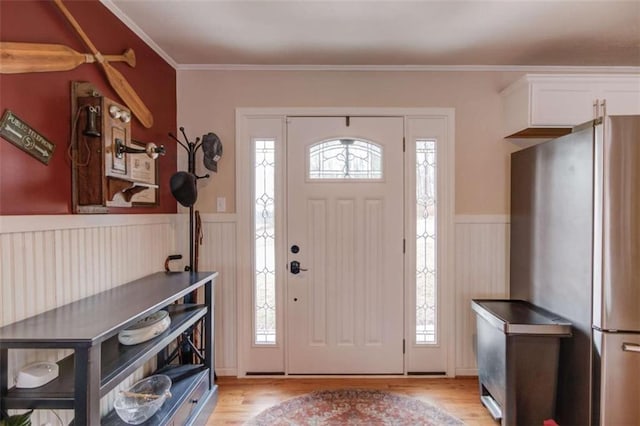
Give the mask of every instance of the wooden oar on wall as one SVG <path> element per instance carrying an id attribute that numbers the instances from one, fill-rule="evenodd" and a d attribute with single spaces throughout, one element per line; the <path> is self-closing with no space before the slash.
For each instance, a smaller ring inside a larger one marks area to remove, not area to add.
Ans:
<path id="1" fill-rule="evenodd" d="M 147 128 L 153 127 L 153 118 L 152 114 L 129 83 L 120 72 L 110 65 L 96 48 L 66 7 L 61 0 L 53 0 L 56 5 L 60 10 L 93 55 L 103 70 L 111 86 L 142 124 Z"/>
<path id="2" fill-rule="evenodd" d="M 67 46 L 56 44 L 47 44 L 12 42 L 0 42 L 0 74 L 6 74 L 36 72 L 65 71 L 71 70 L 83 64 L 96 62 L 95 57 L 91 54 L 80 53 Z M 136 63 L 135 54 L 132 49 L 128 49 L 121 55 L 104 55 L 105 60 L 111 62 L 126 62 L 129 66 L 134 67 Z"/>

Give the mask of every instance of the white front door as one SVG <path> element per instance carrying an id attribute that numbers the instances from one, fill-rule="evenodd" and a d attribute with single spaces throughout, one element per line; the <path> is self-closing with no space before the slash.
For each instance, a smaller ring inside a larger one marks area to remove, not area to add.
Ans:
<path id="1" fill-rule="evenodd" d="M 292 374 L 403 374 L 403 342 L 404 295 L 403 264 L 403 175 L 403 149 L 404 119 L 398 117 L 288 117 L 287 122 L 287 257 L 288 267 L 286 285 L 287 371 Z"/>

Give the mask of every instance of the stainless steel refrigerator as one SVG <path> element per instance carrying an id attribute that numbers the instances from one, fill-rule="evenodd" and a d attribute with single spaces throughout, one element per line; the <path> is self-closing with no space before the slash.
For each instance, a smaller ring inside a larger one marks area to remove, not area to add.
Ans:
<path id="1" fill-rule="evenodd" d="M 511 255 L 510 296 L 514 299 L 523 299 L 562 316 L 573 323 L 573 338 L 561 339 L 555 420 L 562 425 L 640 425 L 640 116 L 609 116 L 579 126 L 569 135 L 513 153 L 511 159 Z"/>

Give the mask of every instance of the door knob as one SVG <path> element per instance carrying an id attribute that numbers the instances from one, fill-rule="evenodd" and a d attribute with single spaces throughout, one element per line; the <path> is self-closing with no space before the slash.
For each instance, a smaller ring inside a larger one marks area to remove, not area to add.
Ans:
<path id="1" fill-rule="evenodd" d="M 309 269 L 300 268 L 300 262 L 298 261 L 292 261 L 290 264 L 290 272 L 293 274 L 299 274 L 300 271 L 306 271 Z"/>

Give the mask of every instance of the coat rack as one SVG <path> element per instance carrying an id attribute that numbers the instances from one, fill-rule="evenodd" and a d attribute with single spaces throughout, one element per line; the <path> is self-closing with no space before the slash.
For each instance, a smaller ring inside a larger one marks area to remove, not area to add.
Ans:
<path id="1" fill-rule="evenodd" d="M 171 191 L 175 199 L 182 205 L 189 208 L 189 264 L 185 267 L 186 271 L 198 272 L 198 259 L 197 254 L 199 250 L 201 226 L 199 213 L 193 207 L 197 199 L 197 180 L 211 177 L 208 173 L 202 176 L 196 175 L 195 168 L 196 153 L 202 148 L 204 155 L 203 161 L 206 168 L 212 171 L 217 172 L 217 163 L 222 154 L 222 146 L 218 136 L 211 132 L 202 136 L 202 142 L 198 136 L 194 142 L 190 142 L 183 127 L 179 128 L 185 142 L 181 142 L 173 133 L 167 134 L 178 143 L 187 153 L 188 162 L 187 171 L 178 171 L 171 177 L 170 182 Z M 194 327 L 183 333 L 181 342 L 168 359 L 180 356 L 183 363 L 191 364 L 194 360 L 194 355 L 201 360 L 203 359 L 198 344 L 204 341 L 201 328 L 198 336 Z M 184 297 L 184 302 L 190 304 L 197 303 L 197 292 L 192 292 Z M 168 270 L 168 262 L 173 259 L 181 258 L 180 254 L 175 256 L 169 256 L 165 262 L 165 269 Z"/>
<path id="2" fill-rule="evenodd" d="M 193 206 L 197 199 L 197 180 L 211 177 L 208 173 L 202 176 L 196 175 L 195 168 L 196 154 L 201 148 L 204 155 L 203 161 L 206 168 L 217 173 L 217 163 L 221 157 L 222 153 L 222 145 L 218 136 L 211 132 L 204 135 L 201 140 L 198 136 L 194 142 L 190 142 L 183 127 L 178 128 L 185 140 L 184 144 L 173 134 L 169 132 L 169 137 L 175 140 L 187 153 L 188 164 L 187 171 L 179 171 L 171 177 L 170 183 L 172 194 L 181 205 L 189 208 L 189 264 L 184 270 L 197 271 L 197 267 L 198 259 L 194 259 L 195 245 L 200 243 L 195 236 L 195 224 L 196 220 Z"/>

